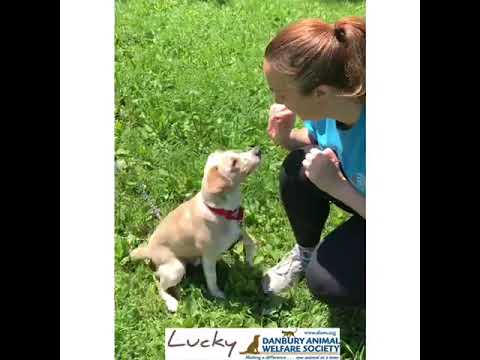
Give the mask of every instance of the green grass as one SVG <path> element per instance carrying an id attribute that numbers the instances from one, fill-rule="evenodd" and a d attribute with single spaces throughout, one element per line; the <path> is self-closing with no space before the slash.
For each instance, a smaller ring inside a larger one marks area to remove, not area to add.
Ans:
<path id="1" fill-rule="evenodd" d="M 262 74 L 263 49 L 279 28 L 294 20 L 307 17 L 320 17 L 330 22 L 344 15 L 365 15 L 365 1 L 289 1 L 271 0 L 217 1 L 128 0 L 116 1 L 115 62 L 115 137 L 116 141 L 115 270 L 115 350 L 117 359 L 163 359 L 165 327 L 341 327 L 343 359 L 365 359 L 365 314 L 363 310 L 335 309 L 313 299 L 303 281 L 281 298 L 270 298 L 262 295 L 259 286 L 262 271 L 276 263 L 294 245 L 294 239 L 278 197 L 277 172 L 286 152 L 272 144 L 266 134 L 268 108 L 273 101 Z M 144 184 L 163 216 L 199 190 L 203 167 L 209 153 L 218 149 L 247 149 L 253 144 L 260 145 L 264 154 L 262 166 L 243 188 L 247 229 L 259 246 L 254 271 L 246 271 L 241 245 L 226 254 L 217 266 L 220 287 L 225 289 L 227 301 L 214 300 L 208 295 L 202 273 L 192 272 L 179 286 L 181 299 L 178 312 L 174 315 L 168 314 L 157 293 L 150 269 L 145 264 L 134 264 L 124 261 L 130 250 L 146 239 L 157 223 L 149 207 L 138 191 L 139 184 Z M 347 218 L 347 214 L 334 207 L 323 236 Z"/>

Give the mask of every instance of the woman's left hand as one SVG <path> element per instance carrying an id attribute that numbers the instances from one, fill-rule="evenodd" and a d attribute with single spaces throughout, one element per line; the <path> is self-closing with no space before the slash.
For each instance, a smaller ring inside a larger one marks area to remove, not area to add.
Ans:
<path id="1" fill-rule="evenodd" d="M 340 187 L 341 184 L 346 180 L 340 170 L 338 158 L 332 149 L 328 148 L 322 151 L 315 147 L 307 153 L 302 163 L 304 167 L 307 178 L 321 190 L 333 196 Z"/>

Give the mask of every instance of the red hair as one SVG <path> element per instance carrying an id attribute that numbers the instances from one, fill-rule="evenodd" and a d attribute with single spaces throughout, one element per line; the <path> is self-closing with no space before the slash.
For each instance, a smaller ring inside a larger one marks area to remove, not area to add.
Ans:
<path id="1" fill-rule="evenodd" d="M 273 67 L 277 71 L 284 74 L 293 76 L 297 82 L 301 93 L 307 95 L 320 85 L 329 85 L 341 90 L 344 96 L 365 99 L 366 92 L 365 75 L 365 55 L 366 33 L 365 19 L 360 17 L 348 17 L 338 20 L 333 26 L 318 19 L 308 19 L 293 23 L 280 31 L 271 41 L 265 49 L 265 58 Z"/>

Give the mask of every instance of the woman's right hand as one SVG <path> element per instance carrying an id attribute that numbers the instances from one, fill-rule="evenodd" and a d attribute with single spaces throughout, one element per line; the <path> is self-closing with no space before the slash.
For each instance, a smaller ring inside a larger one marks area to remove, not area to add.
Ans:
<path id="1" fill-rule="evenodd" d="M 267 131 L 271 139 L 277 144 L 282 145 L 288 143 L 289 137 L 292 130 L 295 124 L 296 114 L 289 109 L 283 104 L 274 103 L 270 108 L 268 126 Z"/>

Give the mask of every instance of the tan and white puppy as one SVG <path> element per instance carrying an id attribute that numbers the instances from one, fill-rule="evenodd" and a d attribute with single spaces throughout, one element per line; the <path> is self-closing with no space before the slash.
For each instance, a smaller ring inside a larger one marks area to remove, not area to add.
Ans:
<path id="1" fill-rule="evenodd" d="M 185 202 L 168 214 L 160 223 L 149 239 L 148 244 L 134 249 L 130 254 L 131 259 L 142 259 L 149 258 L 155 269 L 155 274 L 158 279 L 159 296 L 165 301 L 168 309 L 173 312 L 177 311 L 178 301 L 165 291 L 179 283 L 185 274 L 185 267 L 187 262 L 197 264 L 201 261 L 209 292 L 215 297 L 224 298 L 224 294 L 217 286 L 216 263 L 220 256 L 237 241 L 241 240 L 245 246 L 247 263 L 252 266 L 256 248 L 254 243 L 245 231 L 241 227 L 243 212 L 241 205 L 241 185 L 250 174 L 257 168 L 260 163 L 261 156 L 259 148 L 257 147 L 245 152 L 218 151 L 210 155 L 205 165 L 201 191 L 191 199 Z"/>

